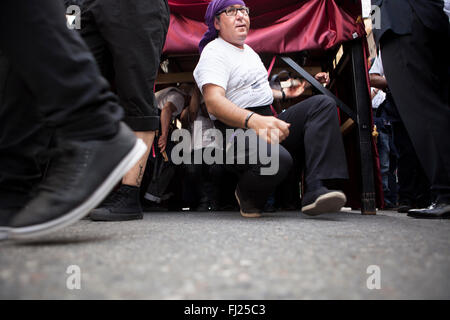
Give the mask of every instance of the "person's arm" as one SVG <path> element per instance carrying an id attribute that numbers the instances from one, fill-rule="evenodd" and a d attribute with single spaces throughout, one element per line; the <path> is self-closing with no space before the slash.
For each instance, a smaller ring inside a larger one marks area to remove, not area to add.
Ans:
<path id="1" fill-rule="evenodd" d="M 189 111 L 187 107 L 183 109 L 180 115 L 180 121 L 182 125 L 182 128 L 189 128 L 190 121 L 189 116 Z"/>
<path id="2" fill-rule="evenodd" d="M 197 116 L 199 110 L 200 102 L 200 96 L 201 94 L 197 86 L 195 86 L 188 108 L 189 116 L 189 122 L 194 122 Z"/>
<path id="3" fill-rule="evenodd" d="M 245 128 L 245 120 L 250 113 L 250 111 L 239 107 L 225 97 L 225 91 L 222 87 L 212 84 L 207 84 L 203 86 L 203 95 L 208 111 L 218 119 L 231 127 Z M 248 128 L 252 129 L 269 143 L 280 142 L 284 140 L 289 134 L 289 124 L 272 116 L 262 116 L 255 113 L 248 119 Z M 262 130 L 267 130 L 264 135 Z"/>
<path id="4" fill-rule="evenodd" d="M 304 80 L 300 81 L 298 80 L 293 80 L 292 83 L 296 84 L 287 88 L 283 88 L 280 90 L 272 89 L 274 97 L 274 99 L 279 100 L 283 100 L 283 91 L 284 93 L 284 98 L 287 99 L 291 98 L 295 98 L 299 96 L 304 93 L 307 88 L 311 87 L 311 84 Z M 315 75 L 316 80 L 323 84 L 328 84 L 330 82 L 328 73 L 324 72 L 320 72 Z"/>
<path id="5" fill-rule="evenodd" d="M 370 86 L 373 87 L 380 89 L 384 91 L 385 91 L 388 86 L 386 79 L 382 76 L 380 74 L 372 73 L 373 74 L 369 74 Z"/>
<path id="6" fill-rule="evenodd" d="M 283 91 L 284 93 L 284 98 L 287 99 L 295 98 L 299 96 L 304 92 L 306 85 L 307 81 L 299 82 L 298 86 L 293 86 L 285 88 L 281 88 L 280 90 L 272 89 L 274 99 L 279 100 L 283 100 Z"/>
<path id="7" fill-rule="evenodd" d="M 166 149 L 168 135 L 169 127 L 172 116 L 173 113 L 176 112 L 176 107 L 171 102 L 167 102 L 164 106 L 161 112 L 160 120 L 161 122 L 161 134 L 158 140 L 158 147 L 160 148 L 160 152 L 162 152 Z"/>

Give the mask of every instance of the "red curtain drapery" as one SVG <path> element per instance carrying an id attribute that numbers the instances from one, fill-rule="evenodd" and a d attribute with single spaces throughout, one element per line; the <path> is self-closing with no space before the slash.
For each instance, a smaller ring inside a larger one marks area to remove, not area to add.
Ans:
<path id="1" fill-rule="evenodd" d="M 359 12 L 361 12 L 360 1 L 316 0 L 246 0 L 246 4 L 251 8 L 251 28 L 246 43 L 259 53 L 286 53 L 307 50 L 323 49 L 325 50 L 345 41 L 359 37 L 365 34 L 364 26 L 358 19 Z M 163 53 L 170 54 L 193 54 L 198 53 L 198 44 L 206 29 L 204 22 L 204 16 L 209 0 L 168 0 L 171 12 L 170 25 Z"/>

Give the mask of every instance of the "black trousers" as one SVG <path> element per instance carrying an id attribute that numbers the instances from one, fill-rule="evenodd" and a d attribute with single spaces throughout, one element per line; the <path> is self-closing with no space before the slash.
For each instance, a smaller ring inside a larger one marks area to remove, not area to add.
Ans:
<path id="1" fill-rule="evenodd" d="M 450 138 L 450 118 L 449 95 L 449 58 L 450 54 L 448 29 L 439 33 L 426 28 L 414 13 L 413 13 L 412 33 L 402 36 L 387 32 L 381 39 L 381 51 L 386 77 L 400 115 L 422 166 L 431 184 L 431 190 L 438 197 L 450 202 Z"/>
<path id="2" fill-rule="evenodd" d="M 238 185 L 241 192 L 247 199 L 252 199 L 258 208 L 263 208 L 268 197 L 274 192 L 276 187 L 281 183 L 288 173 L 293 163 L 293 154 L 300 162 L 301 170 L 304 174 L 305 192 L 313 191 L 321 185 L 324 180 L 339 180 L 348 178 L 346 158 L 339 126 L 336 104 L 331 98 L 323 95 L 316 95 L 292 106 L 279 115 L 279 119 L 291 124 L 289 136 L 279 145 L 278 164 L 278 169 L 275 174 L 262 174 L 261 168 L 271 167 L 258 157 L 256 164 L 250 164 L 248 160 L 249 156 L 249 148 L 246 144 L 246 164 L 237 163 L 240 150 L 236 147 L 237 137 L 233 141 L 233 148 L 237 149 L 235 153 L 235 163 L 226 165 L 226 168 L 238 174 L 239 178 Z M 273 154 L 273 148 L 260 138 L 256 137 L 264 150 L 269 150 L 269 154 Z M 263 115 L 271 115 L 269 107 L 253 109 Z M 219 122 L 217 127 L 222 130 L 227 127 Z"/>
<path id="3" fill-rule="evenodd" d="M 104 76 L 113 84 L 125 111 L 124 121 L 135 131 L 153 131 L 158 129 L 159 125 L 158 111 L 153 90 L 161 55 L 169 25 L 170 16 L 167 0 L 84 0 L 82 4 L 81 34 L 94 55 Z"/>
<path id="4" fill-rule="evenodd" d="M 398 185 L 398 193 L 399 203 L 409 203 L 418 207 L 427 207 L 430 203 L 431 199 L 430 190 L 430 185 L 420 162 L 417 156 L 411 141 L 404 125 L 401 121 L 393 123 L 393 140 L 398 153 L 397 167 Z"/>
<path id="5" fill-rule="evenodd" d="M 94 59 L 87 47 L 76 32 L 67 28 L 65 17 L 65 9 L 60 1 L 48 0 L 35 1 L 15 0 L 2 0 L 0 4 L 0 50 L 3 56 L 0 73 L 0 208 L 11 208 L 25 205 L 23 199 L 28 197 L 31 186 L 39 179 L 41 174 L 36 158 L 37 153 L 48 146 L 50 132 L 55 132 L 57 139 L 71 139 L 82 140 L 97 139 L 113 135 L 117 132 L 118 124 L 124 114 L 115 97 L 110 91 L 107 81 L 101 76 Z"/>

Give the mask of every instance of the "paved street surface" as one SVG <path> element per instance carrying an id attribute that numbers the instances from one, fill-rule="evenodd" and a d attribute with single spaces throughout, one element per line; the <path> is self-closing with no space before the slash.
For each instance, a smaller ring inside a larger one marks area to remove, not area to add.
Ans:
<path id="1" fill-rule="evenodd" d="M 18 243 L 0 242 L 0 299 L 146 299 L 407 299 L 450 298 L 450 220 L 429 221 L 412 219 L 396 212 L 382 211 L 375 216 L 363 216 L 354 211 L 311 218 L 295 212 L 272 213 L 261 219 L 244 219 L 236 212 L 204 213 L 189 212 L 147 213 L 142 221 L 115 223 L 96 223 L 86 220 L 36 241 Z M 381 289 L 368 290 L 367 283 L 376 284 L 377 268 L 367 270 L 372 264 L 379 267 Z M 67 269 L 72 265 L 78 266 L 81 276 L 77 278 L 77 269 Z M 75 288 L 78 282 L 82 288 L 69 290 L 67 286 Z"/>

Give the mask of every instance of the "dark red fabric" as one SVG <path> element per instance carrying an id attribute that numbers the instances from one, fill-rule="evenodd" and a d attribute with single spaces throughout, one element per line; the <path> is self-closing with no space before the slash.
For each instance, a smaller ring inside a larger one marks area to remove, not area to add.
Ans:
<path id="1" fill-rule="evenodd" d="M 351 1 L 327 0 L 246 0 L 246 5 L 250 7 L 251 27 L 246 43 L 252 47 L 256 52 L 277 53 L 284 53 L 317 49 L 328 49 L 342 42 L 353 39 L 355 34 L 359 37 L 365 34 L 364 24 L 357 22 L 358 14 L 362 10 L 359 0 L 350 5 Z M 204 16 L 209 0 L 169 0 L 171 14 L 170 25 L 164 50 L 165 54 L 193 54 L 198 53 L 198 44 L 207 28 L 204 22 Z"/>

